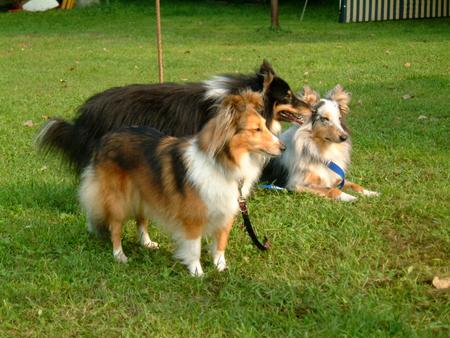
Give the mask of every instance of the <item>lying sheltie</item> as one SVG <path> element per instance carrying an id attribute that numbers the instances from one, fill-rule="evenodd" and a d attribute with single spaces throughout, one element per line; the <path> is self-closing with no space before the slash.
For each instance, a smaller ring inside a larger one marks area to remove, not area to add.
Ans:
<path id="1" fill-rule="evenodd" d="M 324 99 L 320 99 L 319 94 L 308 87 L 304 88 L 301 99 L 310 104 L 313 108 L 314 112 L 309 121 L 301 126 L 292 126 L 280 135 L 280 139 L 286 144 L 287 150 L 279 157 L 272 159 L 263 171 L 262 180 L 284 187 L 292 191 L 309 191 L 327 197 L 343 201 L 352 201 L 357 198 L 342 191 L 350 189 L 367 196 L 379 195 L 379 193 L 367 190 L 360 186 L 345 179 L 345 172 L 349 166 L 352 147 L 348 128 L 345 123 L 345 119 L 349 111 L 350 94 L 339 85 L 329 92 Z"/>
<path id="2" fill-rule="evenodd" d="M 151 241 L 147 229 L 147 220 L 151 218 L 172 234 L 177 246 L 175 257 L 185 264 L 192 275 L 200 276 L 203 272 L 200 261 L 202 235 L 210 235 L 214 240 L 212 252 L 213 261 L 219 271 L 226 269 L 225 250 L 233 219 L 238 210 L 239 186 L 244 197 L 248 195 L 251 187 L 258 178 L 261 170 L 261 156 L 277 156 L 286 148 L 267 128 L 265 120 L 258 112 L 263 106 L 262 95 L 249 91 L 236 95 L 227 95 L 218 108 L 219 112 L 194 137 L 178 138 L 164 135 L 155 129 L 147 127 L 129 127 L 104 135 L 93 157 L 81 176 L 80 201 L 87 213 L 88 229 L 92 231 L 106 228 L 110 231 L 114 257 L 120 262 L 128 261 L 121 245 L 121 233 L 124 222 L 129 219 L 136 219 L 141 244 L 149 248 L 157 247 L 156 243 Z"/>
<path id="3" fill-rule="evenodd" d="M 236 94 L 246 89 L 264 94 L 264 109 L 260 112 L 266 120 L 267 127 L 276 134 L 281 131 L 280 120 L 301 123 L 303 116 L 311 116 L 311 110 L 308 104 L 298 99 L 284 80 L 277 76 L 269 63 L 265 60 L 257 73 L 250 75 L 239 74 L 216 76 L 204 82 L 180 84 L 171 83 L 159 84 L 137 84 L 108 89 L 91 97 L 79 108 L 77 116 L 72 123 L 59 119 L 51 119 L 38 135 L 38 145 L 45 150 L 54 150 L 62 152 L 79 173 L 85 168 L 102 136 L 106 133 L 125 126 L 147 126 L 155 128 L 166 134 L 179 137 L 194 135 L 212 118 L 220 112 L 217 107 L 228 94 Z"/>

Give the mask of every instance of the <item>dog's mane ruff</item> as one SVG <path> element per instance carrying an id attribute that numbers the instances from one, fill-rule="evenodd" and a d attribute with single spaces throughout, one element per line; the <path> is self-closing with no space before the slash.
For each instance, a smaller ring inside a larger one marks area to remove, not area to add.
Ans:
<path id="1" fill-rule="evenodd" d="M 228 103 L 228 99 L 225 99 L 220 106 L 219 113 L 204 126 L 198 135 L 198 146 L 203 152 L 216 159 L 220 153 L 224 150 L 227 144 L 236 131 L 236 125 L 237 117 L 239 113 L 234 106 L 230 106 Z"/>
<path id="2" fill-rule="evenodd" d="M 351 93 L 345 91 L 343 87 L 342 86 L 338 84 L 330 91 L 326 94 L 325 98 L 334 101 L 336 101 L 339 107 L 339 109 L 342 115 L 347 115 L 349 111 L 349 104 L 351 100 Z"/>

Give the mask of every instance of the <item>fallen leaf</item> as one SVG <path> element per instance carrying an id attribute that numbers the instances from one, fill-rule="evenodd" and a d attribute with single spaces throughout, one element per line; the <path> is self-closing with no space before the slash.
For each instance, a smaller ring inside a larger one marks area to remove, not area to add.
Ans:
<path id="1" fill-rule="evenodd" d="M 435 288 L 440 289 L 446 289 L 450 288 L 450 277 L 438 278 L 440 277 L 435 276 L 432 281 L 432 284 Z"/>
<path id="2" fill-rule="evenodd" d="M 387 55 L 391 55 L 391 51 L 389 50 L 385 50 L 385 52 Z"/>
<path id="3" fill-rule="evenodd" d="M 23 125 L 29 127 L 33 127 L 34 124 L 32 120 L 28 120 L 24 122 Z"/>
<path id="4" fill-rule="evenodd" d="M 38 170 L 41 172 L 46 170 L 49 168 L 45 165 L 43 166 Z"/>
<path id="5" fill-rule="evenodd" d="M 43 115 L 40 117 L 44 120 L 48 120 L 49 118 L 49 116 L 47 115 Z"/>
<path id="6" fill-rule="evenodd" d="M 402 99 L 405 100 L 412 99 L 414 96 L 411 94 L 406 94 L 402 96 Z"/>
<path id="7" fill-rule="evenodd" d="M 427 116 L 423 115 L 420 115 L 418 118 L 418 120 L 422 120 L 427 119 Z"/>
<path id="8" fill-rule="evenodd" d="M 303 75 L 305 76 L 309 75 L 309 72 L 305 71 Z"/>
<path id="9" fill-rule="evenodd" d="M 357 103 L 359 106 L 362 106 L 363 104 L 362 100 L 358 100 Z"/>
<path id="10" fill-rule="evenodd" d="M 406 68 L 410 68 L 411 67 L 411 63 L 407 62 L 404 64 L 405 69 Z"/>

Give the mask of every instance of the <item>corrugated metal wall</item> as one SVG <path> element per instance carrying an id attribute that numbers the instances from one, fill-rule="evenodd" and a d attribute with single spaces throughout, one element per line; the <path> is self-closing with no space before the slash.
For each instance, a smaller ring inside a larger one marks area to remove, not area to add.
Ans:
<path id="1" fill-rule="evenodd" d="M 368 21 L 391 20 L 403 19 L 422 18 L 441 17 L 450 16 L 450 0 L 340 0 L 340 22 L 355 22 Z"/>

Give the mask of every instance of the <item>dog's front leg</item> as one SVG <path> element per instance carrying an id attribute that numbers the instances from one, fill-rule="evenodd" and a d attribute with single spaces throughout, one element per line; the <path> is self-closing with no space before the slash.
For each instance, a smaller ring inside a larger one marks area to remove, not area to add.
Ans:
<path id="1" fill-rule="evenodd" d="M 212 245 L 212 249 L 211 252 L 214 263 L 218 271 L 224 271 L 226 268 L 225 250 L 227 246 L 229 234 L 231 230 L 234 221 L 234 217 L 222 228 L 216 231 L 214 241 Z"/>
<path id="2" fill-rule="evenodd" d="M 177 249 L 174 256 L 178 259 L 185 265 L 186 265 L 191 275 L 198 277 L 204 274 L 200 263 L 201 249 L 202 228 L 203 227 L 195 224 L 184 224 L 184 231 L 181 233 L 174 234 L 174 238 L 178 245 Z"/>
<path id="3" fill-rule="evenodd" d="M 345 191 L 349 189 L 351 189 L 358 193 L 359 193 L 366 196 L 379 196 L 380 194 L 379 192 L 373 191 L 368 190 L 357 184 L 349 181 L 345 181 L 345 183 L 343 189 Z"/>
<path id="4" fill-rule="evenodd" d="M 177 239 L 178 247 L 175 253 L 175 258 L 179 259 L 184 265 L 186 265 L 191 275 L 197 277 L 202 276 L 203 272 L 202 267 L 200 262 L 201 250 L 201 235 L 197 238 L 191 239 Z"/>
<path id="5" fill-rule="evenodd" d="M 317 195 L 324 197 L 330 198 L 336 200 L 348 202 L 351 202 L 357 199 L 357 198 L 342 191 L 336 188 L 328 188 L 309 186 L 311 187 L 298 187 L 296 190 L 300 192 L 307 191 L 307 192 L 311 192 Z"/>

